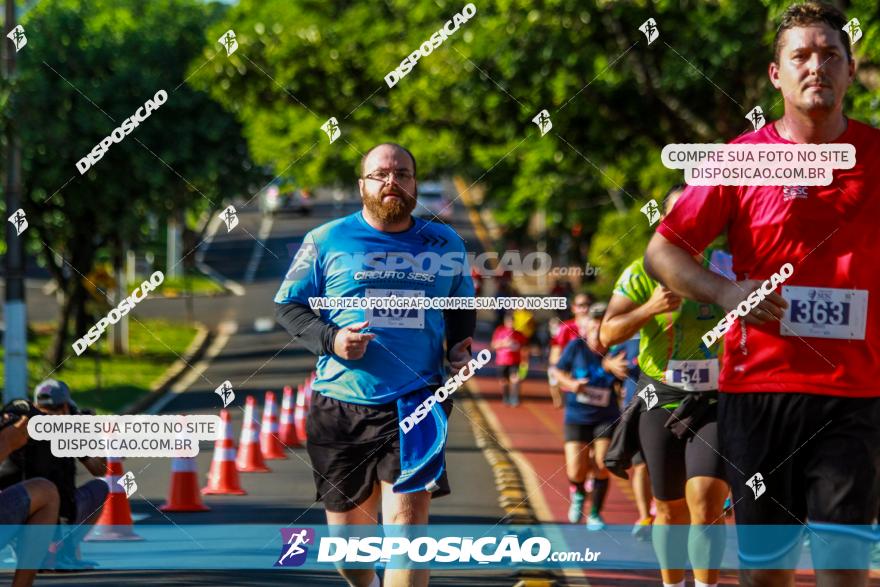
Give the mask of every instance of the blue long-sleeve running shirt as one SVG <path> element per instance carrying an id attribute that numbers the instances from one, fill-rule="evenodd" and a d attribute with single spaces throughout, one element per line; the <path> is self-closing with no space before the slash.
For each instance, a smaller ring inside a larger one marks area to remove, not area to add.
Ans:
<path id="1" fill-rule="evenodd" d="M 275 297 L 280 322 L 286 309 L 309 305 L 309 298 L 415 296 L 438 297 L 473 297 L 475 293 L 463 241 L 450 227 L 416 218 L 409 230 L 393 233 L 380 231 L 367 224 L 361 211 L 324 224 L 307 233 Z M 319 309 L 320 323 L 313 320 L 308 328 L 314 328 L 319 336 L 311 349 L 320 354 L 313 390 L 341 401 L 372 405 L 388 403 L 411 391 L 441 384 L 446 378 L 444 367 L 444 342 L 447 327 L 442 309 Z M 367 320 L 371 323 L 366 331 L 377 336 L 367 344 L 365 355 L 357 360 L 346 360 L 332 354 L 332 341 L 337 329 Z M 306 340 L 308 334 L 290 332 Z"/>

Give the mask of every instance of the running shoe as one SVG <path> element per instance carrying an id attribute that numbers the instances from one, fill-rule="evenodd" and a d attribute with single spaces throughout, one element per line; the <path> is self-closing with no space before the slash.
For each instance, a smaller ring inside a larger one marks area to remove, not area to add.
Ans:
<path id="1" fill-rule="evenodd" d="M 651 531 L 654 518 L 652 515 L 637 521 L 632 530 L 632 534 L 638 541 L 643 542 L 649 541 L 651 537 Z"/>
<path id="2" fill-rule="evenodd" d="M 568 512 L 568 516 L 570 523 L 575 524 L 579 522 L 583 513 L 583 507 L 586 495 L 578 492 L 571 488 L 570 493 L 570 507 Z"/>
<path id="3" fill-rule="evenodd" d="M 587 519 L 586 527 L 588 531 L 599 531 L 605 529 L 606 525 L 600 515 L 596 514 L 590 514 Z"/>

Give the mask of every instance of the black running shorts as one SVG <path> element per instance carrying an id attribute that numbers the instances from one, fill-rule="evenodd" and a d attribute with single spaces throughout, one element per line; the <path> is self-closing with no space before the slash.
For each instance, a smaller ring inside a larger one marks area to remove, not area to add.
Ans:
<path id="1" fill-rule="evenodd" d="M 566 423 L 564 426 L 564 438 L 565 442 L 576 442 L 589 443 L 596 439 L 601 438 L 611 439 L 617 420 L 614 421 L 606 422 L 595 424 L 574 424 Z"/>
<path id="2" fill-rule="evenodd" d="M 727 470 L 734 498 L 736 522 L 740 525 L 789 525 L 797 531 L 804 522 L 826 525 L 870 525 L 880 508 L 880 398 L 851 398 L 795 393 L 719 393 L 719 427 L 722 452 L 728 461 Z M 792 533 L 786 544 L 780 543 L 773 548 L 740 538 L 740 556 L 746 560 L 760 557 L 768 551 L 782 552 L 799 542 L 801 536 Z M 761 474 L 758 488 L 764 492 L 755 498 L 755 473 Z"/>
<path id="3" fill-rule="evenodd" d="M 311 460 L 316 488 L 316 500 L 323 501 L 328 512 L 348 512 L 368 499 L 379 481 L 394 483 L 400 474 L 400 432 L 397 402 L 372 406 L 343 402 L 315 392 L 307 419 L 307 451 Z M 432 497 L 440 497 L 450 493 L 446 470 L 438 481 L 439 489 L 432 493 Z M 454 401 L 448 397 L 441 405 L 449 416 Z"/>
<path id="4" fill-rule="evenodd" d="M 674 409 L 667 409 L 657 405 L 653 409 L 642 412 L 639 417 L 639 436 L 642 453 L 649 472 L 653 494 L 657 499 L 665 501 L 679 500 L 685 498 L 685 488 L 687 480 L 700 476 L 710 477 L 725 480 L 724 463 L 719 450 L 718 427 L 715 411 L 717 403 L 710 408 L 710 412 L 691 438 L 684 440 L 678 438 L 665 425 Z"/>

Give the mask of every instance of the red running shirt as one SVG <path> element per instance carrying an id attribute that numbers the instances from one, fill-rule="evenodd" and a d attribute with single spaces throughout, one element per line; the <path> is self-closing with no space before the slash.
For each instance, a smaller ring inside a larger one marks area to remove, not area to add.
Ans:
<path id="1" fill-rule="evenodd" d="M 500 348 L 496 351 L 496 364 L 500 366 L 508 366 L 519 365 L 521 361 L 521 350 L 527 341 L 524 335 L 519 332 L 502 325 L 497 327 L 492 336 L 492 343 L 497 344 L 503 342 L 513 342 L 512 347 Z"/>
<path id="2" fill-rule="evenodd" d="M 759 326 L 747 325 L 738 318 L 726 335 L 719 389 L 725 392 L 798 392 L 850 397 L 880 397 L 880 271 L 877 267 L 880 245 L 880 130 L 850 119 L 846 130 L 834 143 L 849 143 L 856 147 L 856 165 L 850 170 L 835 170 L 832 185 L 795 188 L 778 186 L 734 186 L 688 187 L 658 230 L 667 240 L 693 254 L 704 250 L 717 235 L 727 231 L 736 279 L 766 280 L 788 261 L 794 266 L 794 272 L 776 292 L 781 294 L 783 286 L 801 286 L 787 322 L 813 322 L 813 333 L 826 332 L 830 308 L 835 322 L 852 320 L 850 304 L 840 304 L 844 296 L 867 296 L 865 338 L 834 338 L 810 335 L 782 335 L 780 322 L 772 321 Z M 793 144 L 779 135 L 774 124 L 766 124 L 761 130 L 740 136 L 731 143 L 764 143 Z"/>
<path id="3" fill-rule="evenodd" d="M 575 318 L 572 319 L 562 322 L 556 334 L 551 341 L 551 345 L 558 346 L 563 350 L 569 342 L 580 337 Z"/>

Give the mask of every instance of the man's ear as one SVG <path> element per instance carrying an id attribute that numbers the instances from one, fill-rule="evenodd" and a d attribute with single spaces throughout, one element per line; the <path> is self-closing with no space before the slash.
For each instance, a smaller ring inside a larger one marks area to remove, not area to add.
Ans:
<path id="1" fill-rule="evenodd" d="M 768 66 L 768 76 L 771 82 L 775 89 L 780 89 L 779 74 L 779 68 L 778 64 L 773 61 Z"/>

